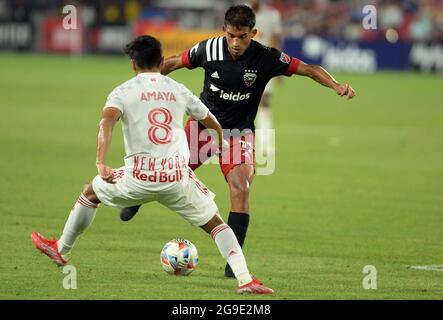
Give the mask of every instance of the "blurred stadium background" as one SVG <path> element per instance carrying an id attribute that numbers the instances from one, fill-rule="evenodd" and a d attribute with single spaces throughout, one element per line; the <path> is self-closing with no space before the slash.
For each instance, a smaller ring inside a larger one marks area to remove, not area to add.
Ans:
<path id="1" fill-rule="evenodd" d="M 443 71 L 443 4 L 441 0 L 356 0 L 352 1 L 332 0 L 271 0 L 267 3 L 281 13 L 284 31 L 284 50 L 303 59 L 307 62 L 320 63 L 334 70 L 373 72 L 380 69 L 392 69 L 403 70 L 413 68 L 425 71 Z M 145 33 L 154 34 L 163 41 L 166 56 L 185 50 L 202 39 L 220 33 L 224 12 L 228 6 L 237 2 L 230 0 L 214 1 L 210 0 L 168 1 L 142 0 L 49 1 L 39 0 L 0 0 L 0 49 L 28 50 L 49 53 L 121 53 L 122 46 L 133 36 Z M 67 5 L 73 5 L 78 9 L 76 33 L 62 28 L 62 8 Z M 362 8 L 371 4 L 377 8 L 377 29 L 366 30 L 361 26 L 366 13 Z"/>
<path id="2" fill-rule="evenodd" d="M 244 248 L 251 271 L 277 291 L 271 299 L 440 299 L 443 295 L 443 96 L 443 0 L 412 1 L 270 0 L 268 4 L 280 11 L 284 27 L 283 50 L 307 62 L 324 65 L 340 81 L 352 83 L 358 96 L 349 103 L 311 81 L 294 76 L 276 87 L 271 103 L 276 127 L 276 169 L 273 175 L 256 177 L 251 192 L 251 224 Z M 122 53 L 122 46 L 138 34 L 152 34 L 162 41 L 166 56 L 178 54 L 206 38 L 220 34 L 226 7 L 239 1 L 179 0 L 78 1 L 0 0 L 0 169 L 0 253 L 0 299 L 238 299 L 233 290 L 236 282 L 222 277 L 223 261 L 208 237 L 159 205 L 146 205 L 132 222 L 121 223 L 116 210 L 101 207 L 94 223 L 76 245 L 72 260 L 78 271 L 78 290 L 64 290 L 62 284 L 64 275 L 35 251 L 30 240 L 32 230 L 58 237 L 71 207 L 83 184 L 94 175 L 96 130 L 103 103 L 112 89 L 134 75 Z M 200 265 L 190 278 L 170 278 L 162 271 L 157 257 L 164 243 L 178 235 L 196 243 L 200 256 Z M 217 166 L 204 166 L 196 173 L 217 195 L 216 200 L 223 217 L 227 218 L 230 204 L 226 185 Z M 181 70 L 170 74 L 198 95 L 202 87 L 202 70 Z M 114 166 L 122 165 L 123 147 L 120 130 L 116 130 L 109 161 Z M 362 270 L 367 264 L 377 267 L 377 290 L 364 290 Z M 77 30 L 63 29 L 63 7 L 73 5 L 77 10 Z M 365 30 L 362 26 L 365 5 L 373 5 L 377 10 L 377 29 Z"/>

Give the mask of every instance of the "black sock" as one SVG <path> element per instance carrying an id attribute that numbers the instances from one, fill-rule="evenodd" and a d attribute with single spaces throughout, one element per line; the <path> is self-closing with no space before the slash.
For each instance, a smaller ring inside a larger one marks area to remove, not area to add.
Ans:
<path id="1" fill-rule="evenodd" d="M 246 235 L 249 223 L 249 214 L 244 213 L 230 212 L 228 219 L 228 225 L 230 226 L 234 233 L 241 247 L 243 247 L 244 242 Z"/>
<path id="2" fill-rule="evenodd" d="M 244 213 L 230 212 L 228 219 L 228 225 L 230 226 L 234 233 L 240 246 L 243 247 L 244 242 L 246 235 L 249 223 L 249 214 Z M 225 271 L 225 276 L 233 277 L 234 275 L 229 265 L 230 264 L 226 264 Z"/>

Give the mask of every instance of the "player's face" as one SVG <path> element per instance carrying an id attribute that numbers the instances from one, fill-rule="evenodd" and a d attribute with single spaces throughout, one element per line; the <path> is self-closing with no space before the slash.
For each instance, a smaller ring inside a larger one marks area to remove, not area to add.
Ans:
<path id="1" fill-rule="evenodd" d="M 223 26 L 223 30 L 226 34 L 226 38 L 228 43 L 228 47 L 229 51 L 234 58 L 235 59 L 239 57 L 244 54 L 244 53 L 248 48 L 250 44 L 252 39 L 257 33 L 257 29 L 252 29 L 252 30 L 248 27 L 244 27 L 238 28 L 230 25 L 226 25 L 228 26 Z"/>

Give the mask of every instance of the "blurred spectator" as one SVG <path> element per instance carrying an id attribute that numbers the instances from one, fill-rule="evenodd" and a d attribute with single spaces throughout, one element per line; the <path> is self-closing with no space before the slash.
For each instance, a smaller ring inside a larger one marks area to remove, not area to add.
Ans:
<path id="1" fill-rule="evenodd" d="M 433 34 L 432 11 L 431 7 L 426 6 L 421 8 L 419 12 L 412 21 L 409 26 L 409 33 L 412 40 L 416 40 L 425 41 L 431 40 Z"/>
<path id="2" fill-rule="evenodd" d="M 388 38 L 392 41 L 400 39 L 407 41 L 414 40 L 427 41 L 432 40 L 443 41 L 443 0 L 356 0 L 352 1 L 338 0 L 269 0 L 269 4 L 281 12 L 286 36 L 302 37 L 308 34 L 313 34 L 332 39 L 358 40 L 363 39 L 371 41 Z M 362 8 L 367 5 L 374 5 L 377 10 L 377 30 L 363 30 L 362 23 L 364 17 Z"/>
<path id="3" fill-rule="evenodd" d="M 402 8 L 399 4 L 400 1 L 386 1 L 379 7 L 378 11 L 379 19 L 379 25 L 382 30 L 387 30 L 392 28 L 397 30 L 401 26 L 404 19 L 404 12 Z"/>
<path id="4" fill-rule="evenodd" d="M 284 27 L 283 34 L 287 37 L 301 37 L 311 34 L 331 39 L 360 40 L 373 41 L 383 39 L 393 42 L 398 40 L 409 41 L 443 41 L 443 0 L 266 0 L 269 5 L 280 11 Z M 41 0 L 0 0 L 0 19 L 18 21 L 24 21 L 29 20 L 32 13 L 37 11 L 49 14 L 56 12 L 61 15 L 61 8 L 67 4 L 78 5 L 94 9 L 95 13 L 87 16 L 94 17 L 95 23 L 109 25 L 129 25 L 140 19 L 173 20 L 182 28 L 219 29 L 222 24 L 225 10 L 234 3 L 245 3 L 247 0 L 194 0 L 190 1 L 168 0 L 58 0 L 51 1 Z M 362 22 L 365 17 L 362 9 L 367 5 L 373 5 L 377 10 L 377 30 L 365 30 L 362 26 Z"/>

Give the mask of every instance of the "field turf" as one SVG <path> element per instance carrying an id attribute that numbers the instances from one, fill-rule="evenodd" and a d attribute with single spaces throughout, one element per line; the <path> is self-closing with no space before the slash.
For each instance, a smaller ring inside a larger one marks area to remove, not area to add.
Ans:
<path id="1" fill-rule="evenodd" d="M 77 268 L 77 290 L 65 290 L 62 285 L 65 274 L 34 248 L 30 238 L 31 231 L 38 231 L 47 236 L 59 237 L 69 212 L 85 184 L 96 174 L 95 157 L 97 126 L 107 94 L 115 87 L 132 76 L 128 59 L 112 57 L 87 57 L 83 58 L 3 53 L 0 57 L 0 169 L 0 299 L 323 299 L 443 299 L 443 80 L 441 76 L 410 73 L 380 73 L 368 75 L 334 74 L 338 80 L 350 82 L 358 93 L 354 101 L 346 101 L 309 79 L 297 77 L 285 78 L 282 86 L 277 86 L 272 101 L 277 143 L 275 174 L 255 177 L 250 197 L 251 221 L 244 249 L 250 271 L 277 292 L 271 297 L 242 297 L 235 294 L 236 280 L 223 278 L 224 262 L 210 237 L 158 204 L 145 205 L 131 222 L 121 222 L 115 209 L 100 207 L 94 222 L 76 244 L 69 263 Z M 176 237 L 186 238 L 196 243 L 201 261 L 195 272 L 188 277 L 168 276 L 160 267 L 159 254 L 164 242 Z M 226 220 L 230 207 L 227 186 L 218 166 L 208 165 L 198 170 L 197 175 L 217 195 L 216 201 Z M 202 86 L 202 72 L 181 70 L 171 75 L 198 94 Z M 120 124 L 115 131 L 109 163 L 117 168 L 122 164 L 123 146 Z M 377 289 L 365 290 L 362 286 L 365 265 L 374 265 L 377 271 Z M 418 270 L 410 267 L 437 265 L 440 271 Z"/>

